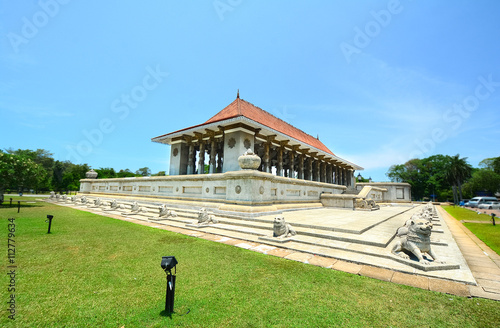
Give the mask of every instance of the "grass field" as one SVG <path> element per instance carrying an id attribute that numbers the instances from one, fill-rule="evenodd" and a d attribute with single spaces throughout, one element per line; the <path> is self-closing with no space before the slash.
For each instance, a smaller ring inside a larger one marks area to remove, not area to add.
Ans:
<path id="1" fill-rule="evenodd" d="M 493 226 L 491 216 L 486 214 L 479 214 L 473 211 L 459 207 L 449 206 L 442 206 L 446 211 L 458 220 L 475 221 L 483 221 L 491 224 L 473 223 L 464 223 L 465 226 L 480 239 L 494 251 L 498 254 L 500 254 L 500 219 L 496 217 L 496 224 L 497 225 Z"/>
<path id="2" fill-rule="evenodd" d="M 470 299 L 427 291 L 318 267 L 258 253 L 231 246 L 126 222 L 47 203 L 25 204 L 18 215 L 17 208 L 0 207 L 2 245 L 7 248 L 9 218 L 15 218 L 15 281 L 16 321 L 9 320 L 7 310 L 9 276 L 1 274 L 0 287 L 3 306 L 0 321 L 0 327 L 265 327 L 458 327 L 495 327 L 500 321 L 500 302 L 481 299 Z M 163 313 L 165 298 L 165 275 L 160 266 L 161 256 L 175 255 L 178 261 L 175 312 L 169 316 Z M 46 214 L 54 215 L 51 234 L 47 234 Z M 7 256 L 3 255 L 4 269 L 7 274 Z"/>

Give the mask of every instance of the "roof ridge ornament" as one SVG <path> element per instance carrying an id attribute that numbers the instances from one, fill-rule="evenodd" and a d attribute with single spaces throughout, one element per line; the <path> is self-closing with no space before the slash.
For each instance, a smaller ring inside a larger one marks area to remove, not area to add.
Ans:
<path id="1" fill-rule="evenodd" d="M 239 99 L 240 98 L 239 93 L 239 88 L 237 91 L 237 99 Z"/>

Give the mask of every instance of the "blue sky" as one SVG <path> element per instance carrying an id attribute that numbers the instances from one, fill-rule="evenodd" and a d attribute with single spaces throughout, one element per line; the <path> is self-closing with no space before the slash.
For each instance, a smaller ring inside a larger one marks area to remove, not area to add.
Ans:
<path id="1" fill-rule="evenodd" d="M 225 0 L 215 1 L 75 1 L 63 0 L 21 1 L 0 0 L 0 121 L 0 148 L 45 149 L 51 151 L 56 159 L 88 164 L 95 168 L 104 167 L 136 170 L 147 165 L 154 172 L 168 169 L 169 147 L 149 141 L 153 137 L 204 122 L 234 100 L 239 88 L 240 97 L 317 137 L 337 155 L 366 168 L 362 175 L 378 181 L 388 180 L 385 174 L 391 165 L 403 163 L 414 157 L 424 158 L 434 154 L 462 155 L 475 167 L 484 158 L 500 156 L 500 1 L 488 1 L 292 1 Z"/>

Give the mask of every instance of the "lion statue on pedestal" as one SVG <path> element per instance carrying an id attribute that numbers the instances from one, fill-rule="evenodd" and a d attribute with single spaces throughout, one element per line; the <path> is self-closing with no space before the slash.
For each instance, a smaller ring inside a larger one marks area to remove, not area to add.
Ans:
<path id="1" fill-rule="evenodd" d="M 296 231 L 292 228 L 290 224 L 286 223 L 284 217 L 282 216 L 277 216 L 279 217 L 275 217 L 274 221 L 273 232 L 273 237 L 277 237 L 286 238 L 290 236 L 294 236 L 296 235 Z"/>
<path id="2" fill-rule="evenodd" d="M 432 250 L 431 247 L 430 237 L 433 224 L 429 220 L 422 218 L 413 216 L 412 218 L 405 223 L 405 225 L 397 230 L 397 237 L 399 238 L 396 242 L 392 250 L 392 253 L 402 258 L 407 259 L 411 257 L 406 253 L 412 253 L 417 257 L 420 263 L 427 265 L 430 263 L 424 256 L 428 257 L 430 256 L 434 262 L 438 261 L 437 257 Z M 443 261 L 438 263 L 444 263 Z"/>

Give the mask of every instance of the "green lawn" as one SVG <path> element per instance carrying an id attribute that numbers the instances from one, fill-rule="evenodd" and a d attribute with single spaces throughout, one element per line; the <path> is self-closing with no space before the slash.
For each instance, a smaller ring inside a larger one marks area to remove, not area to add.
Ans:
<path id="1" fill-rule="evenodd" d="M 500 254 L 500 218 L 495 218 L 496 224 L 494 227 L 490 215 L 482 214 L 466 209 L 458 207 L 450 206 L 443 206 L 444 209 L 455 218 L 458 220 L 481 221 L 488 222 L 492 224 L 472 223 L 463 223 L 467 228 L 494 251 L 498 254 Z"/>
<path id="2" fill-rule="evenodd" d="M 500 322 L 500 302 L 481 299 L 470 299 L 427 291 L 295 262 L 234 247 L 96 215 L 47 203 L 27 204 L 17 214 L 17 208 L 0 207 L 2 245 L 7 248 L 8 218 L 15 218 L 16 274 L 16 319 L 14 323 L 8 317 L 7 307 L 9 278 L 5 273 L 0 276 L 2 305 L 0 327 L 158 327 L 173 326 L 196 327 L 385 327 L 494 327 Z M 165 295 L 165 273 L 160 269 L 161 256 L 175 255 L 178 260 L 175 311 L 170 317 L 163 313 Z M 46 214 L 54 215 L 51 235 L 47 233 Z M 5 272 L 8 258 L 4 254 Z M 34 201 L 21 196 L 22 200 Z"/>
<path id="3" fill-rule="evenodd" d="M 479 214 L 476 213 L 479 211 L 483 212 L 482 211 L 477 209 L 475 211 L 457 206 L 442 206 L 448 213 L 458 220 L 481 221 L 487 221 L 491 222 L 491 216 L 483 213 Z M 498 220 L 498 218 L 495 219 Z"/>

